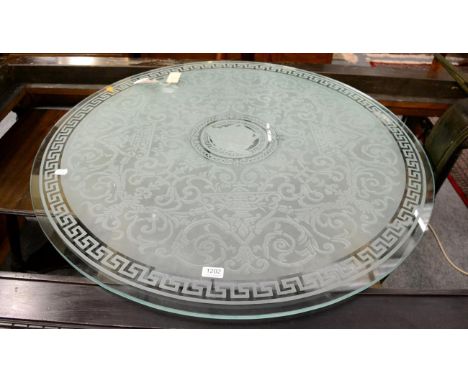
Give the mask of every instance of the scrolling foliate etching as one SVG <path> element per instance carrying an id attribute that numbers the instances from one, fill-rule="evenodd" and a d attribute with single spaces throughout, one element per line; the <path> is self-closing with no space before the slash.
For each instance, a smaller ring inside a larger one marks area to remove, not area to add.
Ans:
<path id="1" fill-rule="evenodd" d="M 292 268 L 304 266 L 317 255 L 327 255 L 349 249 L 355 236 L 371 230 L 394 200 L 387 195 L 400 181 L 397 166 L 397 153 L 388 148 L 391 137 L 380 129 L 372 128 L 373 120 L 356 119 L 347 108 L 338 107 L 330 112 L 323 112 L 331 101 L 326 94 L 315 102 L 313 97 L 287 98 L 277 93 L 282 106 L 281 117 L 270 116 L 268 123 L 258 118 L 230 110 L 210 117 L 198 124 L 179 115 L 185 111 L 186 103 L 177 107 L 161 100 L 151 108 L 151 101 L 143 96 L 145 89 L 136 88 L 131 95 L 120 99 L 84 121 L 81 128 L 70 141 L 65 162 L 71 173 L 68 185 L 79 197 L 84 214 L 92 226 L 118 244 L 125 241 L 133 244 L 139 253 L 159 266 L 166 260 L 177 260 L 189 266 L 221 265 L 235 273 L 262 273 L 272 266 Z M 247 97 L 246 106 L 237 108 L 245 112 L 254 105 L 258 108 L 269 107 L 272 96 L 267 97 L 259 92 L 255 99 Z M 203 103 L 208 110 L 217 109 L 219 101 L 208 92 Z M 94 125 L 97 118 L 105 120 L 104 127 Z M 264 87 L 274 88 L 274 84 L 267 82 Z M 212 150 L 205 156 L 200 150 Z"/>
<path id="2" fill-rule="evenodd" d="M 323 276 L 343 263 L 343 278 L 363 270 L 360 261 L 374 261 L 377 257 L 356 256 L 355 251 L 372 251 L 380 236 L 389 237 L 386 230 L 402 235 L 401 227 L 412 223 L 403 217 L 391 228 L 392 220 L 417 199 L 403 203 L 407 177 L 414 178 L 406 169 L 416 163 L 414 149 L 397 123 L 364 97 L 323 77 L 285 67 L 262 64 L 187 64 L 179 68 L 183 75 L 177 85 L 164 84 L 165 69 L 149 72 L 146 76 L 157 80 L 156 84 L 136 84 L 128 79 L 116 84 L 114 94 L 101 93 L 82 107 L 82 111 L 65 120 L 51 147 L 59 148 L 57 157 L 52 148 L 42 168 L 53 168 L 56 158 L 60 158 L 60 167 L 68 169 L 68 175 L 60 180 L 67 204 L 92 237 L 97 238 L 113 253 L 141 270 L 135 277 L 144 277 L 156 290 L 166 277 L 184 272 L 196 280 L 202 266 L 224 267 L 226 280 L 254 281 L 258 278 L 276 283 L 283 276 L 302 273 L 309 276 L 297 281 L 306 292 L 305 283 L 325 285 Z M 261 291 L 245 286 L 254 295 Z M 47 185 L 48 189 L 56 190 L 55 185 Z M 148 281 L 149 275 L 159 282 Z"/>

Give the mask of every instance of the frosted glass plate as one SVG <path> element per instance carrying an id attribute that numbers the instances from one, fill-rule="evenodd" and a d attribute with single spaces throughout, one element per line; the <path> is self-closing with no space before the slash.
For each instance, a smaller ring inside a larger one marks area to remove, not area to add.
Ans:
<path id="1" fill-rule="evenodd" d="M 116 82 L 87 98 L 61 118 L 43 143 L 36 158 L 31 181 L 33 202 L 42 227 L 59 252 L 78 270 L 102 286 L 129 299 L 169 312 L 202 317 L 240 319 L 273 317 L 299 313 L 327 306 L 365 289 L 387 275 L 412 251 L 424 232 L 432 210 L 433 194 L 433 175 L 423 149 L 405 125 L 387 109 L 363 93 L 330 78 L 294 68 L 264 63 L 218 61 L 187 64 L 150 71 Z"/>

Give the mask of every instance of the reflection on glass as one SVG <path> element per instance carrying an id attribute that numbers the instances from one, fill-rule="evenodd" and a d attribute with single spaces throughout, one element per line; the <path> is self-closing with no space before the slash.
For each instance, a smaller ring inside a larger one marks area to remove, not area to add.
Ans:
<path id="1" fill-rule="evenodd" d="M 432 207 L 432 174 L 422 149 L 401 121 L 375 101 L 347 86 L 322 76 L 282 66 L 254 63 L 208 62 L 155 70 L 126 79 L 92 96 L 69 112 L 45 141 L 36 159 L 33 182 L 40 182 L 33 193 L 36 208 L 45 210 L 48 218 L 41 221 L 51 240 L 68 260 L 83 273 L 104 287 L 135 301 L 175 313 L 217 318 L 259 318 L 291 314 L 323 307 L 368 287 L 393 270 L 411 251 L 420 239 Z"/>

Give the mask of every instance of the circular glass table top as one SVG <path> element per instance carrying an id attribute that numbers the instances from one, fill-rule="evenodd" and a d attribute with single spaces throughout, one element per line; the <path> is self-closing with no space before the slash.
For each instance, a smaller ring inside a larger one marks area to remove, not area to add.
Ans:
<path id="1" fill-rule="evenodd" d="M 193 63 L 153 70 L 122 80 L 95 93 L 73 108 L 57 123 L 40 148 L 34 164 L 31 185 L 34 207 L 42 228 L 60 253 L 79 271 L 107 289 L 135 301 L 161 310 L 200 317 L 236 319 L 262 318 L 296 314 L 330 305 L 365 289 L 391 272 L 412 251 L 424 232 L 431 213 L 433 197 L 433 175 L 422 147 L 398 118 L 367 95 L 327 77 L 289 67 L 263 63 L 218 61 Z"/>

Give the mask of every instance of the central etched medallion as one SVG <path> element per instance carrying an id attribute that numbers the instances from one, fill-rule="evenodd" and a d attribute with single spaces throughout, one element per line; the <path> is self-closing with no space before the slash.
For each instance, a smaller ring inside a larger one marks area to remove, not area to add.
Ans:
<path id="1" fill-rule="evenodd" d="M 267 141 L 263 135 L 264 135 L 262 130 L 250 122 L 234 120 L 225 120 L 212 123 L 202 130 L 200 140 L 203 147 L 208 151 L 220 156 L 228 158 L 242 158 L 254 155 L 266 147 Z"/>
<path id="2" fill-rule="evenodd" d="M 277 144 L 276 134 L 269 123 L 250 116 L 236 113 L 212 116 L 198 125 L 194 130 L 191 139 L 193 147 L 206 158 L 212 160 L 223 163 L 232 164 L 237 163 L 241 164 L 254 162 L 265 158 L 273 152 Z"/>

